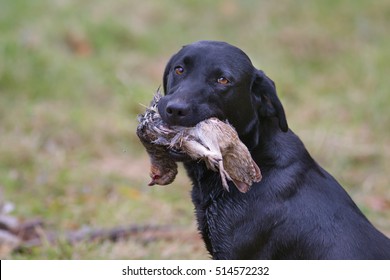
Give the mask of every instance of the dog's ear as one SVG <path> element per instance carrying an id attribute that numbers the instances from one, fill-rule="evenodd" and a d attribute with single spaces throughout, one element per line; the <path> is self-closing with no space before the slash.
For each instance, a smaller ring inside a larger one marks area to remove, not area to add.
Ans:
<path id="1" fill-rule="evenodd" d="M 288 132 L 288 126 L 284 110 L 282 105 L 277 95 L 277 94 L 274 82 L 268 77 L 267 77 L 263 71 L 257 69 L 251 89 L 252 93 L 252 97 L 259 111 L 260 116 L 265 117 L 277 117 L 280 129 L 284 132 Z"/>

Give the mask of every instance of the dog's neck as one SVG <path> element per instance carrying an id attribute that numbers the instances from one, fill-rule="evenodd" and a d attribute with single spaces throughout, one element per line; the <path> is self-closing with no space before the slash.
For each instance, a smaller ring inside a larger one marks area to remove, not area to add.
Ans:
<path id="1" fill-rule="evenodd" d="M 255 162 L 264 169 L 269 168 L 283 168 L 290 165 L 294 162 L 305 161 L 314 161 L 306 149 L 303 143 L 295 133 L 290 129 L 286 132 L 281 131 L 276 118 L 271 119 L 260 120 L 259 129 L 259 141 L 255 148 L 250 150 Z"/>

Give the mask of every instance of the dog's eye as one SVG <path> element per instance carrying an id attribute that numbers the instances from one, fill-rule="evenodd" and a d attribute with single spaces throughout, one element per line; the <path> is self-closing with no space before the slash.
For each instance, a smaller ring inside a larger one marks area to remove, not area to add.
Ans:
<path id="1" fill-rule="evenodd" d="M 231 82 L 226 78 L 224 77 L 219 77 L 217 80 L 218 83 L 224 85 L 228 84 L 229 83 Z"/>
<path id="2" fill-rule="evenodd" d="M 176 66 L 178 67 L 174 67 L 176 68 L 174 69 L 176 74 L 179 75 L 183 74 L 184 72 L 184 71 L 183 67 L 179 66 Z"/>

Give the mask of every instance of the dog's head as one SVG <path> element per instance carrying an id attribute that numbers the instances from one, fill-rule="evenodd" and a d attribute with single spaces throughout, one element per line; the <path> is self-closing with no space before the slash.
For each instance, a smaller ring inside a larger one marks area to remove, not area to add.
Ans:
<path id="1" fill-rule="evenodd" d="M 254 67 L 246 54 L 238 48 L 223 42 L 211 41 L 199 41 L 184 47 L 170 59 L 164 71 L 163 84 L 165 95 L 159 102 L 158 109 L 162 119 L 170 125 L 193 126 L 199 122 L 212 117 L 216 117 L 222 120 L 228 120 L 236 129 L 242 141 L 250 148 L 257 144 L 259 122 L 268 118 L 277 118 L 279 126 L 282 131 L 287 131 L 288 127 L 283 107 L 277 96 L 274 82 L 265 75 L 263 71 L 258 70 Z"/>

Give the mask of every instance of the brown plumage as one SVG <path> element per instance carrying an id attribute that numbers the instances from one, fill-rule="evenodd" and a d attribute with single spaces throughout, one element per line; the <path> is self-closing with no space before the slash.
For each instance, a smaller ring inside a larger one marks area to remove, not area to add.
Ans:
<path id="1" fill-rule="evenodd" d="M 149 185 L 159 184 L 160 185 L 165 185 L 173 182 L 177 173 L 177 164 L 169 155 L 168 151 L 171 149 L 182 152 L 186 154 L 195 160 L 203 160 L 206 164 L 207 168 L 220 173 L 223 186 L 226 190 L 229 190 L 227 180 L 233 181 L 237 188 L 243 193 L 247 192 L 252 184 L 261 180 L 261 173 L 259 168 L 252 158 L 247 148 L 240 140 L 235 130 L 231 125 L 216 118 L 211 118 L 201 122 L 193 127 L 168 126 L 163 121 L 158 113 L 157 108 L 158 101 L 162 96 L 157 92 L 149 108 L 147 108 L 145 113 L 139 116 L 139 124 L 137 128 L 137 134 L 149 154 L 151 161 L 151 168 L 150 175 L 152 179 Z"/>
<path id="2" fill-rule="evenodd" d="M 176 135 L 176 131 L 169 128 L 162 120 L 157 110 L 158 101 L 161 97 L 160 91 L 157 91 L 150 105 L 146 110 L 145 113 L 138 116 L 139 124 L 137 128 L 137 134 L 149 155 L 151 163 L 150 176 L 153 180 L 148 184 L 151 186 L 156 184 L 161 185 L 166 185 L 173 182 L 178 172 L 176 162 L 169 156 L 168 151 L 170 144 L 170 139 Z"/>

